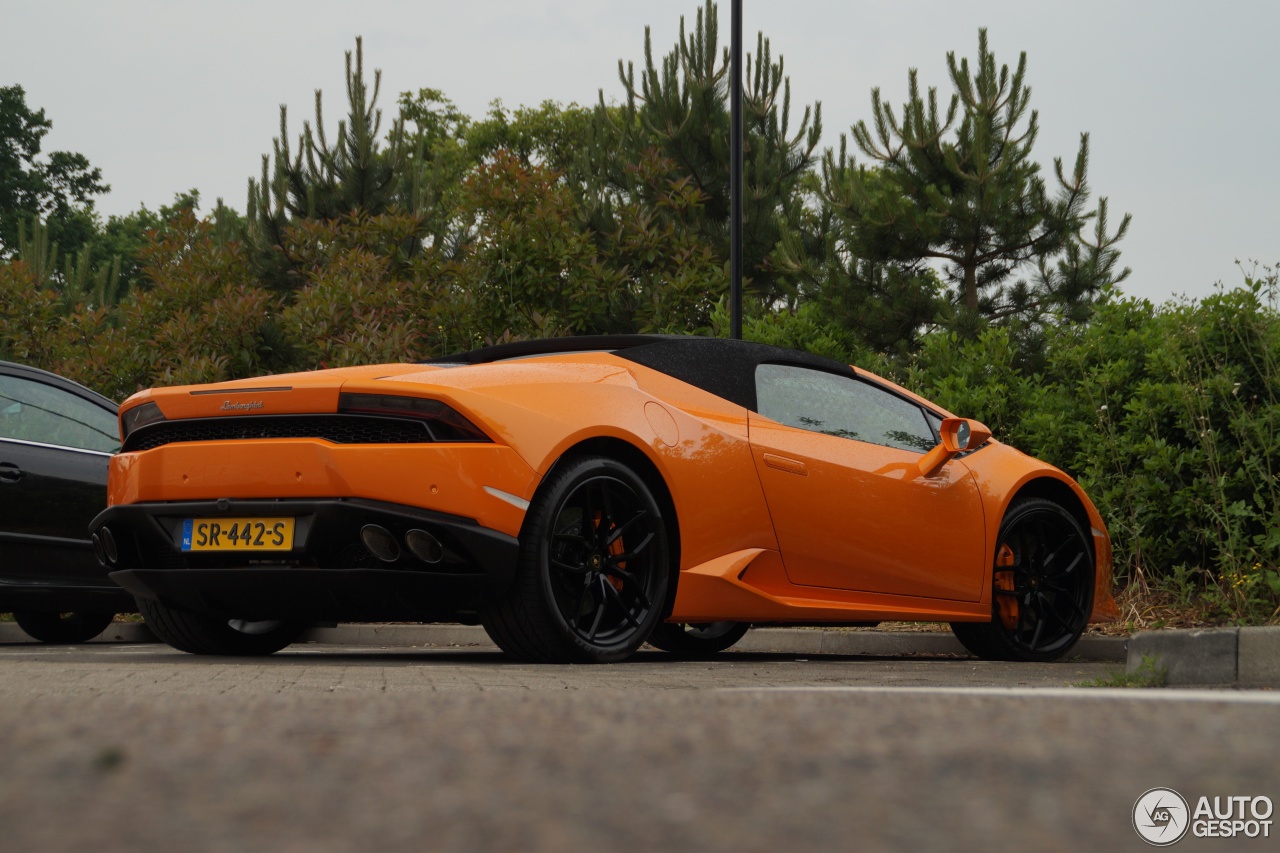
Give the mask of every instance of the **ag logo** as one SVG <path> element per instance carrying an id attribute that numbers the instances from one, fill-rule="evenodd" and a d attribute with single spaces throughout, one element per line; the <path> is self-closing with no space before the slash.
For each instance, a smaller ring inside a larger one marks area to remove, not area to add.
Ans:
<path id="1" fill-rule="evenodd" d="M 1188 807 L 1184 798 L 1174 790 L 1166 788 L 1154 788 L 1145 792 L 1134 805 L 1132 819 L 1134 828 L 1144 841 L 1156 846 L 1169 846 L 1180 840 L 1186 833 L 1190 824 Z"/>

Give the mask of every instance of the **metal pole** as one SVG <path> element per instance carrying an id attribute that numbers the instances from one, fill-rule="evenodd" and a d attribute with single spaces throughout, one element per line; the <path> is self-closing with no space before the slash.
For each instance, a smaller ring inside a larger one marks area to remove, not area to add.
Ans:
<path id="1" fill-rule="evenodd" d="M 742 54 L 742 0 L 731 0 L 731 60 L 730 67 L 731 83 L 730 176 L 730 302 L 731 338 L 740 340 L 742 336 L 742 265 L 743 175 L 743 120 L 742 111 L 743 89 Z"/>

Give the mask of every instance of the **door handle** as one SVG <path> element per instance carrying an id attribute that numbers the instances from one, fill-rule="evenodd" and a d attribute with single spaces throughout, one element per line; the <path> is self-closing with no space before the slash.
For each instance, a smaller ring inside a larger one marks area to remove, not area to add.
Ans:
<path id="1" fill-rule="evenodd" d="M 0 482 L 12 483 L 21 480 L 24 476 L 25 472 L 15 464 L 7 463 L 0 463 Z"/>
<path id="2" fill-rule="evenodd" d="M 763 460 L 766 466 L 782 471 L 803 476 L 807 476 L 807 468 L 804 462 L 766 452 L 763 455 Z"/>

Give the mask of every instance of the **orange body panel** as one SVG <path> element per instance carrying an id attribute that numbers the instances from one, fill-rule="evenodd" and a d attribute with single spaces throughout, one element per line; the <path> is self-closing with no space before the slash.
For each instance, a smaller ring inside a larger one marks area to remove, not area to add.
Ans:
<path id="1" fill-rule="evenodd" d="M 1078 486 L 1060 471 L 993 441 L 979 451 L 946 464 L 935 478 L 911 475 L 920 454 L 861 444 L 858 458 L 839 451 L 853 441 L 785 427 L 684 382 L 613 355 L 596 352 L 449 368 L 409 364 L 329 370 L 203 386 L 145 391 L 124 402 L 121 412 L 154 401 L 168 418 L 247 417 L 237 403 L 263 403 L 254 414 L 336 412 L 340 392 L 424 396 L 446 403 L 488 433 L 493 444 L 338 445 L 315 439 L 268 439 L 174 444 L 117 455 L 110 464 L 109 503 L 245 498 L 355 497 L 405 504 L 473 518 L 485 526 L 516 537 L 540 483 L 565 452 L 588 439 L 624 442 L 648 458 L 669 490 L 679 528 L 680 570 L 671 621 L 831 622 L 888 619 L 979 621 L 991 618 L 992 553 L 1004 512 L 1019 488 L 1038 477 L 1059 480 L 1079 497 L 1091 520 L 1098 559 L 1094 619 L 1112 616 L 1110 543 L 1100 517 Z"/>
<path id="2" fill-rule="evenodd" d="M 857 622 L 895 620 L 910 621 L 981 621 L 990 615 L 989 607 L 971 603 L 802 586 L 790 582 L 778 553 L 759 549 L 746 549 L 686 570 L 681 575 L 675 608 L 669 622 L 746 621 L 756 623 L 781 622 Z"/>
<path id="3" fill-rule="evenodd" d="M 173 445 L 147 452 L 118 454 L 110 462 L 108 505 L 161 501 L 275 498 L 361 498 L 410 505 L 475 519 L 485 526 L 516 537 L 525 511 L 485 490 L 485 485 L 516 496 L 531 495 L 539 478 L 510 448 L 494 445 L 422 445 L 414 447 L 341 445 L 307 439 L 238 440 L 232 450 L 224 446 L 233 442 L 196 442 Z"/>
<path id="4" fill-rule="evenodd" d="M 424 393 L 422 382 L 434 385 L 427 392 L 489 428 L 496 440 L 512 447 L 539 476 L 544 476 L 567 450 L 589 439 L 612 438 L 637 448 L 654 464 L 670 492 L 680 525 L 681 567 L 695 565 L 746 547 L 777 549 L 768 514 L 752 465 L 745 410 L 661 374 L 645 371 L 646 386 L 640 389 L 633 374 L 637 366 L 608 355 L 562 355 L 531 361 L 466 369 L 458 368 L 376 383 L 382 393 Z M 683 396 L 688 409 L 671 405 L 672 399 Z M 343 390 L 367 390 L 354 382 Z M 533 490 L 519 496 L 532 500 Z M 705 476 L 709 469 L 716 471 L 716 477 Z"/>
<path id="5" fill-rule="evenodd" d="M 973 477 L 963 465 L 952 462 L 932 478 L 919 475 L 920 453 L 863 443 L 852 454 L 849 439 L 791 427 L 755 415 L 751 417 L 751 441 L 790 580 L 797 585 L 967 601 L 979 601 L 986 560 L 984 529 L 972 522 L 984 512 Z"/>

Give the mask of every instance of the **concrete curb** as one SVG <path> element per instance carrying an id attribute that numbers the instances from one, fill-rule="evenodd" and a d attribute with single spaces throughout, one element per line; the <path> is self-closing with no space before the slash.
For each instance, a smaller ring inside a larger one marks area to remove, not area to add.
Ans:
<path id="1" fill-rule="evenodd" d="M 1125 673 L 1134 674 L 1149 666 L 1165 673 L 1165 683 L 1171 686 L 1202 685 L 1255 687 L 1280 686 L 1280 627 L 1248 627 L 1140 632 L 1129 639 Z"/>

